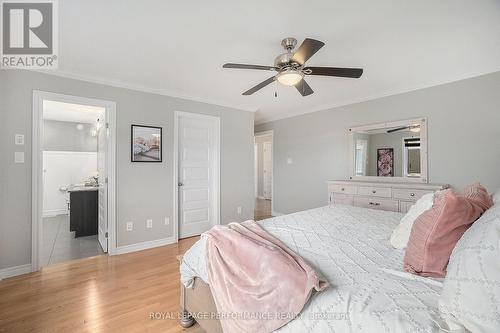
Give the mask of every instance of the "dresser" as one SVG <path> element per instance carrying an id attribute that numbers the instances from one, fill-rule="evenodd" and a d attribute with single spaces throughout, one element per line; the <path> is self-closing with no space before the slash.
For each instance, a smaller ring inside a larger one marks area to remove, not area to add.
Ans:
<path id="1" fill-rule="evenodd" d="M 448 188 L 450 186 L 442 184 L 395 183 L 372 182 L 345 180 L 327 181 L 328 187 L 328 196 L 329 204 L 340 204 L 375 209 L 392 211 L 406 213 L 415 202 L 425 194 Z"/>

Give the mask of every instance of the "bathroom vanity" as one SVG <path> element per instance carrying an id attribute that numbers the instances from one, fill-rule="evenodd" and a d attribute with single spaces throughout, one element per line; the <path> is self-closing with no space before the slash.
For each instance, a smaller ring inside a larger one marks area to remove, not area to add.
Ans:
<path id="1" fill-rule="evenodd" d="M 75 231 L 75 238 L 86 236 L 96 235 L 98 230 L 98 188 L 93 186 L 79 186 L 68 189 L 70 200 L 69 208 L 70 214 L 70 231 Z"/>

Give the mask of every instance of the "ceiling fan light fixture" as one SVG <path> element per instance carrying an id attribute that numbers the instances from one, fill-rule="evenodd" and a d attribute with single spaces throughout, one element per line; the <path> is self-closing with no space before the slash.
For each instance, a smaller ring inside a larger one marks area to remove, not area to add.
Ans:
<path id="1" fill-rule="evenodd" d="M 281 42 L 286 52 L 277 56 L 274 62 L 274 66 L 254 65 L 250 64 L 228 63 L 224 64 L 223 68 L 245 69 L 266 70 L 275 71 L 278 73 L 242 93 L 245 96 L 251 95 L 276 81 L 285 86 L 295 86 L 296 90 L 304 97 L 308 96 L 315 93 L 304 78 L 305 75 L 353 78 L 360 78 L 363 72 L 362 68 L 317 67 L 310 67 L 306 66 L 306 62 L 323 47 L 326 43 L 310 38 L 306 38 L 295 51 L 297 40 L 294 38 L 286 38 Z M 406 125 L 404 129 L 409 129 Z"/>
<path id="2" fill-rule="evenodd" d="M 411 125 L 410 128 L 409 128 L 411 132 L 418 133 L 421 131 L 420 125 L 418 124 L 413 124 L 415 125 Z"/>
<path id="3" fill-rule="evenodd" d="M 281 72 L 277 75 L 277 81 L 286 86 L 294 86 L 300 82 L 303 78 L 305 74 L 301 72 L 303 71 L 292 69 L 288 69 Z"/>

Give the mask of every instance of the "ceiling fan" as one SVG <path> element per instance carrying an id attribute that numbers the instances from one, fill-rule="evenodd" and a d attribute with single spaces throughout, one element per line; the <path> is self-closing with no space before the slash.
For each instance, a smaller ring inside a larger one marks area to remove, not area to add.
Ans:
<path id="1" fill-rule="evenodd" d="M 400 131 L 404 130 L 408 130 L 412 132 L 418 133 L 421 129 L 419 124 L 414 124 L 412 125 L 404 126 L 387 130 L 387 133 L 391 133 Z"/>
<path id="2" fill-rule="evenodd" d="M 254 65 L 230 63 L 223 64 L 223 68 L 248 69 L 277 71 L 276 75 L 260 83 L 246 91 L 241 95 L 251 95 L 276 80 L 286 86 L 295 86 L 302 96 L 306 96 L 310 95 L 314 92 L 304 79 L 304 75 L 315 75 L 339 77 L 354 78 L 360 78 L 364 69 L 356 68 L 318 67 L 306 67 L 304 63 L 308 60 L 325 45 L 322 41 L 306 38 L 295 52 L 292 52 L 298 41 L 294 38 L 286 38 L 282 40 L 281 45 L 285 48 L 286 52 L 275 58 L 274 66 Z"/>

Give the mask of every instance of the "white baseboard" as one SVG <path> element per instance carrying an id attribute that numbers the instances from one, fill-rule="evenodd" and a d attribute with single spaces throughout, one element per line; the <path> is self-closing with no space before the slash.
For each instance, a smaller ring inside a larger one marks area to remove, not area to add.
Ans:
<path id="1" fill-rule="evenodd" d="M 68 210 L 64 209 L 61 209 L 57 210 L 48 210 L 43 212 L 43 217 L 51 217 L 59 215 L 64 215 L 68 214 Z"/>
<path id="2" fill-rule="evenodd" d="M 32 271 L 32 267 L 31 263 L 29 264 L 21 265 L 19 266 L 9 267 L 2 269 L 0 269 L 0 280 L 24 274 L 29 273 Z"/>
<path id="3" fill-rule="evenodd" d="M 167 245 L 176 243 L 177 241 L 175 237 L 171 237 L 167 238 L 139 243 L 123 246 L 120 246 L 116 248 L 115 252 L 112 254 L 117 255 L 139 251 L 153 248 Z"/>
<path id="4" fill-rule="evenodd" d="M 272 211 L 272 215 L 273 217 L 277 216 L 281 216 L 286 214 L 284 214 L 276 211 Z"/>

